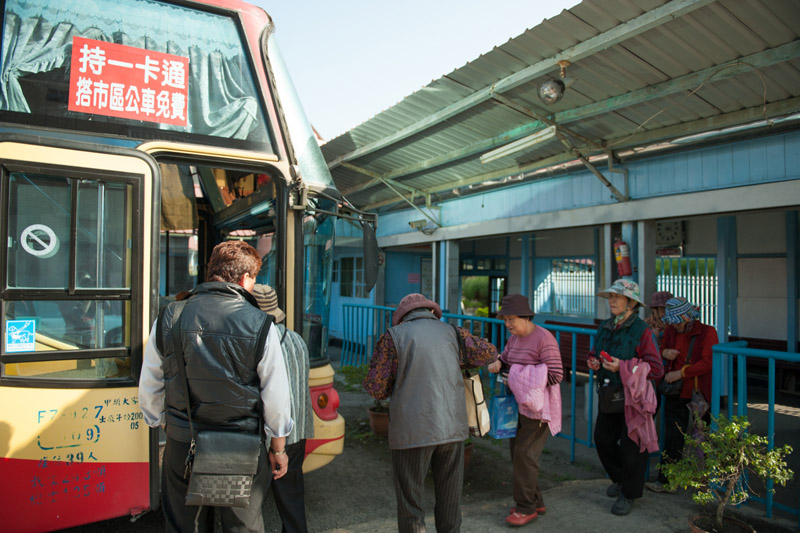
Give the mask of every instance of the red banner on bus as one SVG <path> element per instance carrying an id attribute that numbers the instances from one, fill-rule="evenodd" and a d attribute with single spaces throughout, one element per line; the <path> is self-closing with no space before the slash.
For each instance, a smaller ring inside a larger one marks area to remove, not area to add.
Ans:
<path id="1" fill-rule="evenodd" d="M 153 122 L 185 126 L 187 121 L 189 58 L 170 54 L 74 36 L 73 41 L 68 109 L 71 111 Z"/>

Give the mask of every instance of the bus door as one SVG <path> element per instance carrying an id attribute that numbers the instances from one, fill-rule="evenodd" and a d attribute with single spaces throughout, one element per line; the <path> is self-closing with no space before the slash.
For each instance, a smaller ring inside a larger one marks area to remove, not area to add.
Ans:
<path id="1" fill-rule="evenodd" d="M 151 159 L 133 151 L 62 142 L 47 146 L 0 137 L 0 232 L 6 245 L 0 249 L 0 329 L 0 480 L 0 513 L 3 531 L 49 531 L 141 512 L 158 504 L 157 465 L 151 466 L 150 455 L 156 445 L 139 409 L 135 379 L 140 371 L 143 344 L 154 315 L 149 289 L 152 267 L 148 254 L 153 238 L 145 229 L 154 209 L 152 189 L 158 171 Z"/>

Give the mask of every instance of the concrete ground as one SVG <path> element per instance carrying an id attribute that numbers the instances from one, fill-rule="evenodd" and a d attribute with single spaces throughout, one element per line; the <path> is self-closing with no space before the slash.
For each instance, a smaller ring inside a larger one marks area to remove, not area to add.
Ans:
<path id="1" fill-rule="evenodd" d="M 345 452 L 327 466 L 306 475 L 306 506 L 309 529 L 312 533 L 387 533 L 397 531 L 395 498 L 391 470 L 391 458 L 386 438 L 375 436 L 369 428 L 367 410 L 372 401 L 361 389 L 349 390 L 338 372 L 336 385 L 341 397 L 340 413 L 346 418 Z M 547 509 L 547 513 L 519 529 L 523 531 L 584 532 L 602 532 L 611 531 L 668 533 L 689 531 L 688 519 L 700 510 L 687 493 L 657 494 L 646 491 L 641 499 L 636 500 L 631 514 L 623 518 L 609 513 L 614 500 L 605 496 L 605 490 L 609 483 L 593 449 L 579 443 L 575 448 L 575 460 L 571 461 L 569 440 L 550 436 L 542 456 L 540 483 Z M 511 494 L 511 464 L 506 442 L 477 437 L 469 465 L 465 471 L 462 509 L 464 533 L 486 533 L 511 530 L 504 520 L 514 503 Z M 164 532 L 164 522 L 160 511 L 147 513 L 135 522 L 122 518 L 69 530 L 75 532 Z M 762 507 L 755 503 L 734 512 L 749 516 L 759 533 L 785 533 L 798 531 L 798 518 L 776 512 L 779 518 L 765 520 Z M 795 407 L 783 407 L 777 423 L 778 439 L 795 444 L 793 463 L 800 459 L 800 410 Z M 425 504 L 428 531 L 435 531 L 433 486 L 429 475 L 426 483 Z M 272 500 L 269 496 L 265 505 L 267 532 L 279 532 L 282 528 Z M 779 498 L 800 505 L 797 479 L 791 487 L 780 489 Z M 582 392 L 576 395 L 576 404 L 581 408 L 575 422 L 577 435 L 585 439 Z M 569 384 L 563 384 L 564 411 L 568 413 L 571 398 Z M 751 407 L 751 417 L 757 424 L 756 431 L 763 434 L 759 427 L 764 413 Z M 572 420 L 566 415 L 563 420 L 564 431 L 570 431 Z M 656 460 L 652 460 L 650 476 L 654 476 Z M 337 351 L 333 349 L 334 366 L 338 366 Z"/>

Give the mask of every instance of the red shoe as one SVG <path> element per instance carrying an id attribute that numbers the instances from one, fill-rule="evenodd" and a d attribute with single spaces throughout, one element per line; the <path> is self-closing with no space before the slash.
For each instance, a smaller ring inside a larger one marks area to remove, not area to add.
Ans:
<path id="1" fill-rule="evenodd" d="M 547 507 L 544 506 L 536 508 L 536 513 L 540 515 L 544 515 L 546 512 L 546 508 Z M 512 507 L 509 511 L 509 514 L 512 514 L 516 512 L 516 507 Z"/>
<path id="2" fill-rule="evenodd" d="M 507 516 L 506 521 L 509 525 L 516 526 L 522 526 L 530 522 L 538 516 L 538 513 L 536 512 L 526 515 L 514 512 Z"/>

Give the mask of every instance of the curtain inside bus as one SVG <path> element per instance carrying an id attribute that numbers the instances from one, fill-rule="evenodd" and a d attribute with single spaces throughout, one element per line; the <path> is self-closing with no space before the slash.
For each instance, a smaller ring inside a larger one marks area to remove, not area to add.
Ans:
<path id="1" fill-rule="evenodd" d="M 53 2 L 49 0 L 7 0 L 5 4 L 0 91 L 0 110 L 50 116 L 52 126 L 59 116 L 85 119 L 87 115 L 67 110 L 73 37 L 80 37 L 162 52 L 189 58 L 189 81 L 186 126 L 152 122 L 147 127 L 253 142 L 274 153 L 244 44 L 234 20 L 228 17 L 150 0 L 72 0 L 68 2 Z M 140 122 L 109 116 L 91 115 L 91 120 L 118 123 Z"/>

